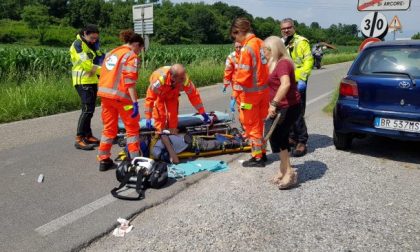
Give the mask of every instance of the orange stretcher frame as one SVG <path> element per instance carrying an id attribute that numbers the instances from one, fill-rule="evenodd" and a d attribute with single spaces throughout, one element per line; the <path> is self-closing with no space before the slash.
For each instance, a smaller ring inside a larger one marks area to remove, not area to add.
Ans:
<path id="1" fill-rule="evenodd" d="M 198 153 L 187 151 L 182 152 L 177 154 L 177 155 L 180 159 L 184 159 L 194 157 L 216 156 L 219 155 L 230 154 L 242 152 L 247 152 L 251 151 L 251 146 L 244 146 L 246 147 L 231 149 L 218 150 L 208 151 Z"/>

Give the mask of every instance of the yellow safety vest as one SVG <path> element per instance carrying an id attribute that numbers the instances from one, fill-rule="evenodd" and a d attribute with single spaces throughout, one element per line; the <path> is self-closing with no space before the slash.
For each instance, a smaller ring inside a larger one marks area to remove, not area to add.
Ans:
<path id="1" fill-rule="evenodd" d="M 72 76 L 73 86 L 77 85 L 88 84 L 98 84 L 98 76 L 100 73 L 100 67 L 99 65 L 95 74 L 90 74 L 90 72 L 94 66 L 93 60 L 98 56 L 96 52 L 88 47 L 86 43 L 81 39 L 80 35 L 77 35 L 76 40 L 72 44 L 69 50 L 70 52 L 72 67 Z"/>
<path id="2" fill-rule="evenodd" d="M 314 61 L 308 39 L 295 33 L 292 40 L 289 43 L 287 47 L 291 57 L 293 59 L 295 66 L 295 74 L 296 82 L 300 80 L 306 81 L 311 73 L 313 67 Z"/>

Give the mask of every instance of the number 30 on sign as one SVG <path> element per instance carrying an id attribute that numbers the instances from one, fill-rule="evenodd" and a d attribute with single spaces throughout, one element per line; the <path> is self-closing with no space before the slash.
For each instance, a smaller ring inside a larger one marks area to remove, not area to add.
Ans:
<path id="1" fill-rule="evenodd" d="M 388 23 L 386 17 L 382 14 L 378 12 L 371 12 L 363 18 L 360 28 L 363 35 L 366 37 L 382 38 L 387 34 L 388 28 Z"/>

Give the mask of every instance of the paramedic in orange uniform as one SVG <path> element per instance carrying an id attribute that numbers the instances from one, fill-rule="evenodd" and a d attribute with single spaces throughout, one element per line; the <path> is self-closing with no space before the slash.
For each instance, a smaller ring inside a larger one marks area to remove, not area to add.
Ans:
<path id="1" fill-rule="evenodd" d="M 243 167 L 264 167 L 267 158 L 265 152 L 265 142 L 263 138 L 264 122 L 268 114 L 269 102 L 269 90 L 267 84 L 269 74 L 267 60 L 264 55 L 263 46 L 263 41 L 255 36 L 251 30 L 251 22 L 245 18 L 237 18 L 232 24 L 230 32 L 233 39 L 237 42 L 241 43 L 242 47 L 237 69 L 234 75 L 234 89 L 240 91 L 239 97 L 240 103 L 240 120 L 245 130 L 246 136 L 250 139 L 251 145 L 251 159 L 243 162 Z"/>
<path id="2" fill-rule="evenodd" d="M 120 38 L 126 43 L 110 51 L 105 58 L 101 71 L 98 87 L 98 96 L 101 97 L 102 117 L 104 126 L 98 152 L 98 159 L 100 163 L 99 170 L 105 171 L 113 167 L 114 163 L 110 157 L 112 144 L 114 139 L 117 135 L 118 123 L 118 117 L 121 117 L 126 129 L 128 151 L 131 158 L 140 156 L 139 143 L 139 112 L 137 98 L 137 94 L 135 86 L 138 78 L 137 65 L 138 67 L 138 55 L 144 46 L 144 41 L 140 35 L 130 30 L 120 32 Z"/>
<path id="3" fill-rule="evenodd" d="M 233 78 L 235 71 L 237 68 L 237 63 L 238 63 L 242 46 L 239 42 L 234 42 L 235 51 L 231 52 L 228 56 L 226 60 L 224 74 L 223 85 L 224 83 L 223 93 L 226 93 L 226 90 L 228 86 L 232 86 L 232 93 L 230 101 L 230 108 L 231 112 L 235 112 L 235 103 L 239 104 L 238 99 L 239 101 L 239 91 L 233 89 L 233 85 L 234 81 Z"/>
<path id="4" fill-rule="evenodd" d="M 210 123 L 210 118 L 206 113 L 199 93 L 192 81 L 189 78 L 183 65 L 179 64 L 173 64 L 175 65 L 161 67 L 153 72 L 150 78 L 150 85 L 147 91 L 144 108 L 145 106 L 146 127 L 152 129 L 151 118 L 155 119 L 154 126 L 158 133 L 167 128 L 172 134 L 177 134 L 178 120 L 179 97 L 181 90 L 185 91 L 192 105 L 203 117 L 205 123 Z"/>

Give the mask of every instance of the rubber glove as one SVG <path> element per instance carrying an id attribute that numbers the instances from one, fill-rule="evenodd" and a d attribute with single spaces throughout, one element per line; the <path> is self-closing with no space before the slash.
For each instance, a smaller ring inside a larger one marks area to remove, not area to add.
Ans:
<path id="1" fill-rule="evenodd" d="M 146 119 L 146 128 L 150 130 L 151 128 L 152 130 L 152 124 L 151 119 Z"/>
<path id="2" fill-rule="evenodd" d="M 200 114 L 204 117 L 203 118 L 204 123 L 210 123 L 211 121 L 208 115 L 206 114 L 208 113 L 203 112 L 205 113 Z"/>
<path id="3" fill-rule="evenodd" d="M 301 80 L 299 80 L 297 84 L 298 91 L 301 92 L 305 91 L 307 87 L 307 85 L 305 81 Z"/>
<path id="4" fill-rule="evenodd" d="M 139 112 L 138 102 L 134 102 L 133 105 L 133 111 L 131 115 L 131 118 L 134 118 L 138 116 Z"/>
<path id="5" fill-rule="evenodd" d="M 224 85 L 222 91 L 223 94 L 225 94 L 227 89 L 227 85 Z"/>
<path id="6" fill-rule="evenodd" d="M 100 47 L 100 42 L 98 38 L 94 44 L 94 47 L 95 51 L 98 51 Z"/>
<path id="7" fill-rule="evenodd" d="M 230 104 L 230 108 L 231 112 L 235 112 L 236 100 L 235 98 L 231 97 Z"/>

